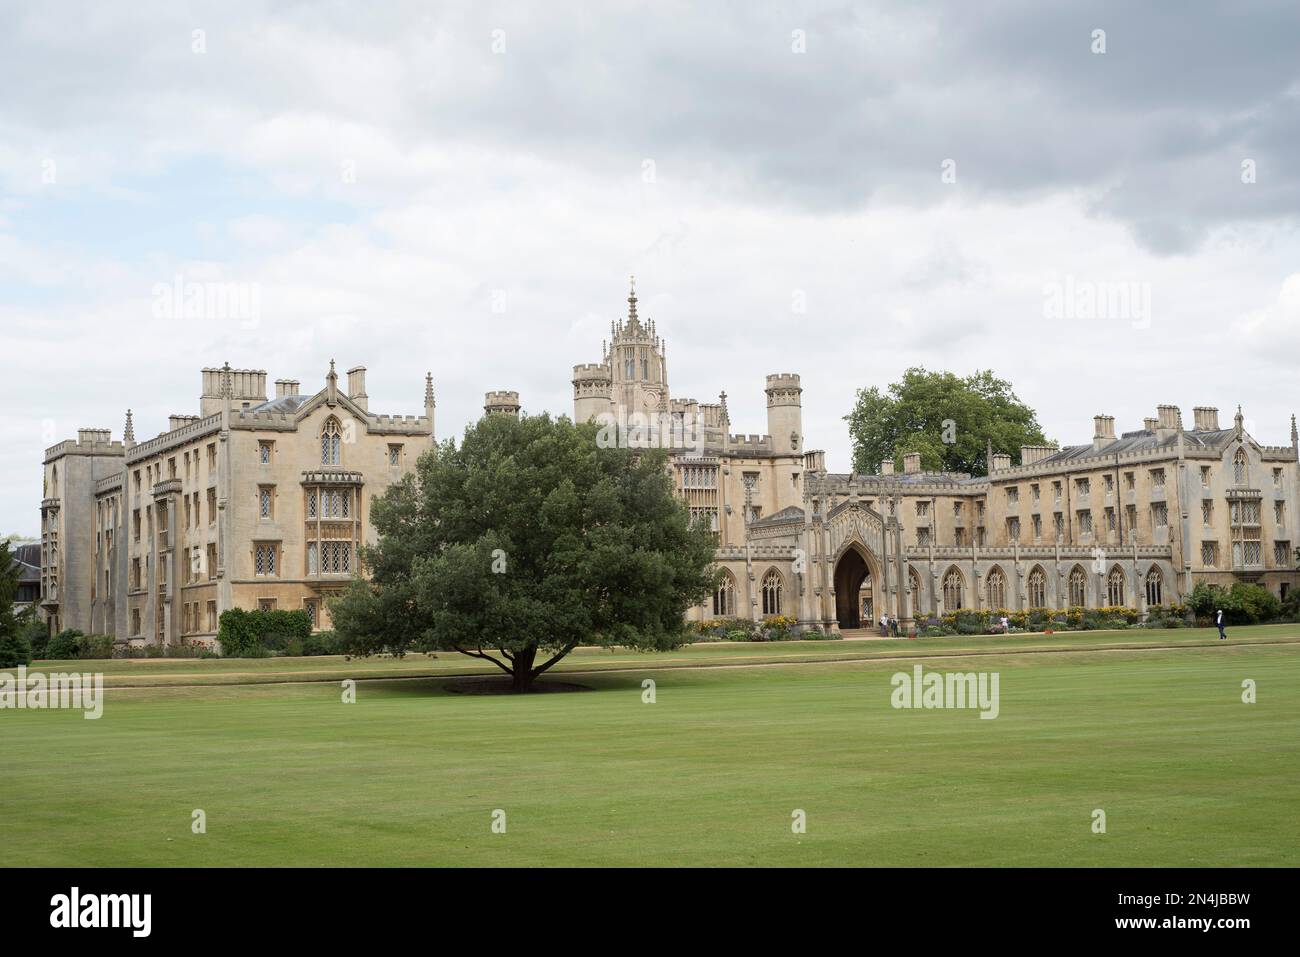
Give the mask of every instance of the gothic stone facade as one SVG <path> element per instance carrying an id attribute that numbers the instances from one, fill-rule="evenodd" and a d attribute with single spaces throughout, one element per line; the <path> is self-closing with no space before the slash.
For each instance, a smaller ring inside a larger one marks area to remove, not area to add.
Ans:
<path id="1" fill-rule="evenodd" d="M 1199 407 L 1189 430 L 1176 406 L 1164 405 L 1139 429 L 1116 436 L 1112 417 L 1095 416 L 1090 445 L 1021 448 L 1018 466 L 1003 449 L 984 476 L 923 472 L 914 453 L 897 474 L 889 461 L 870 475 L 828 473 L 822 451 L 803 449 L 800 376 L 786 372 L 766 376 L 767 433 L 733 434 L 725 391 L 714 404 L 670 396 L 665 345 L 651 322 L 640 319 L 633 289 L 626 318 L 613 324 L 599 362 L 573 367 L 574 413 L 578 421 L 637 412 L 692 425 L 692 439 L 671 449 L 675 487 L 693 515 L 716 531 L 723 586 L 689 615 L 691 619 L 783 615 L 830 630 L 859 628 L 887 612 L 908 628 L 918 617 L 958 610 L 1170 605 L 1182 602 L 1196 582 L 1256 581 L 1282 597 L 1297 584 L 1294 527 L 1300 495 L 1295 417 L 1289 446 L 1263 446 L 1247 432 L 1239 409 L 1230 427 L 1220 428 L 1217 409 Z M 364 367 L 350 369 L 344 392 L 331 365 L 322 390 L 305 395 L 294 380 L 279 380 L 275 399 L 267 399 L 265 371 L 206 369 L 198 416 L 173 416 L 169 431 L 137 445 L 129 422 L 122 442 L 95 428 L 46 450 L 42 509 L 41 608 L 53 631 L 72 627 L 141 644 L 212 643 L 225 608 L 302 608 L 327 627 L 325 601 L 356 573 L 358 546 L 375 541 L 368 518 L 371 500 L 404 474 L 434 439 L 434 398 L 428 377 L 422 416 L 380 416 L 369 412 Z M 485 414 L 519 414 L 519 393 L 501 390 L 485 395 Z"/>
<path id="2" fill-rule="evenodd" d="M 691 619 L 783 615 L 830 630 L 864 627 L 888 613 L 907 628 L 919 617 L 959 610 L 1128 606 L 1139 610 L 1182 603 L 1196 582 L 1256 581 L 1283 598 L 1300 580 L 1293 545 L 1300 484 L 1295 417 L 1289 446 L 1263 446 L 1246 432 L 1240 409 L 1231 427 L 1221 429 L 1216 408 L 1198 407 L 1188 430 L 1177 407 L 1165 404 L 1138 429 L 1116 436 L 1112 416 L 1094 417 L 1092 443 L 1068 447 L 1023 447 L 1018 466 L 1007 453 L 993 454 L 987 476 L 922 472 L 917 454 L 905 455 L 901 474 L 887 461 L 871 475 L 828 473 L 823 452 L 803 449 L 800 377 L 786 372 L 766 377 L 767 434 L 732 435 L 725 391 L 716 405 L 669 397 L 666 350 L 651 321 L 641 322 L 634 288 L 626 320 L 614 323 L 600 362 L 573 367 L 575 419 L 622 418 L 631 410 L 701 418 L 704 442 L 674 449 L 671 459 L 676 488 L 693 513 L 716 530 L 723 585 L 710 601 L 690 611 Z"/>
<path id="3" fill-rule="evenodd" d="M 129 411 L 123 441 L 112 441 L 108 430 L 88 429 L 46 451 L 42 510 L 41 607 L 52 633 L 65 628 L 116 636 L 133 644 L 214 643 L 221 611 L 231 608 L 306 609 L 318 626 L 328 626 L 325 599 L 342 588 L 357 569 L 358 547 L 375 539 L 368 518 L 371 499 L 401 477 L 434 439 L 434 402 L 431 377 L 426 378 L 423 415 L 389 416 L 369 412 L 364 366 L 349 370 L 347 391 L 342 390 L 332 363 L 321 389 L 304 395 L 297 380 L 278 380 L 276 398 L 267 398 L 264 370 L 205 369 L 198 415 L 173 415 L 167 432 L 136 444 Z"/>

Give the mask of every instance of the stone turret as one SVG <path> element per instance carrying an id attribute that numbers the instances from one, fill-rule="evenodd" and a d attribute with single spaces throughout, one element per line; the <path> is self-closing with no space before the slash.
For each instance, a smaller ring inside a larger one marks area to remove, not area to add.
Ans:
<path id="1" fill-rule="evenodd" d="M 779 373 L 766 376 L 766 391 L 767 400 L 768 431 L 772 438 L 774 450 L 781 453 L 803 454 L 803 444 L 801 405 L 801 388 L 799 374 Z"/>
<path id="2" fill-rule="evenodd" d="M 519 393 L 515 391 L 504 390 L 485 393 L 484 410 L 485 415 L 503 414 L 517 417 L 520 410 Z"/>
<path id="3" fill-rule="evenodd" d="M 608 362 L 574 365 L 572 382 L 574 390 L 574 420 L 579 423 L 590 421 L 598 415 L 611 411 L 611 371 Z"/>

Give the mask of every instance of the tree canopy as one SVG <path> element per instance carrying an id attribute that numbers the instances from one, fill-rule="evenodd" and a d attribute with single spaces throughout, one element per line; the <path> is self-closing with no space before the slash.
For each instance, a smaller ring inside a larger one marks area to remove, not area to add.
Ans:
<path id="1" fill-rule="evenodd" d="M 995 453 L 1008 453 L 1018 465 L 1021 445 L 1048 445 L 1034 410 L 1017 398 L 1010 383 L 987 369 L 965 377 L 913 366 L 883 394 L 877 387 L 858 390 L 854 409 L 844 418 L 849 424 L 855 472 L 876 474 L 882 461 L 893 460 L 897 469 L 905 452 L 920 452 L 923 470 L 986 474 L 987 452 L 990 443 Z"/>
<path id="2" fill-rule="evenodd" d="M 450 440 L 422 455 L 413 472 L 374 501 L 371 516 L 380 541 L 363 553 L 370 580 L 357 579 L 330 607 L 341 649 L 358 654 L 448 650 L 487 660 L 511 676 L 515 691 L 528 691 L 536 678 L 581 643 L 666 651 L 685 641 L 684 611 L 706 598 L 715 585 L 713 534 L 691 520 L 685 506 L 674 497 L 663 451 L 597 447 L 597 426 L 544 416 L 486 416 L 467 430 L 460 445 Z"/>

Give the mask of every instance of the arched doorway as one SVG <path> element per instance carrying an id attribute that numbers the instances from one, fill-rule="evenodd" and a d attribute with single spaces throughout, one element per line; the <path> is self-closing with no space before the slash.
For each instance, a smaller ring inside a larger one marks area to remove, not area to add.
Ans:
<path id="1" fill-rule="evenodd" d="M 855 629 L 863 627 L 860 611 L 859 596 L 860 590 L 869 573 L 868 565 L 860 552 L 853 548 L 848 548 L 836 564 L 834 575 L 834 583 L 836 599 L 836 616 L 840 629 Z"/>

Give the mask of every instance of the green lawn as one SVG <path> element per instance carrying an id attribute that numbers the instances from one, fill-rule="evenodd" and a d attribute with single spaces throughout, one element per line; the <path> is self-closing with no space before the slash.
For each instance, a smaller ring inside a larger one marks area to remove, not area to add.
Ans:
<path id="1" fill-rule="evenodd" d="M 902 641 L 699 645 L 661 656 L 583 650 L 562 666 L 591 691 L 518 697 L 453 694 L 446 678 L 418 676 L 485 669 L 458 656 L 358 662 L 339 659 L 56 663 L 41 668 L 103 670 L 114 687 L 97 722 L 73 712 L 0 711 L 0 838 L 8 864 L 65 865 L 1050 865 L 1300 865 L 1300 630 L 1293 625 L 1235 629 L 1229 643 L 1204 630 Z M 975 711 L 905 711 L 890 707 L 890 675 L 913 666 L 898 656 L 919 656 L 926 669 L 996 671 L 1000 676 L 1000 717 L 981 721 Z M 394 675 L 408 680 L 362 680 L 356 705 L 341 704 L 338 678 Z M 657 704 L 641 703 L 643 677 L 657 681 Z M 807 811 L 807 834 L 791 834 L 792 810 Z M 1257 681 L 1258 704 L 1241 703 L 1241 682 Z M 207 834 L 191 834 L 191 811 L 207 813 Z M 507 834 L 491 833 L 491 812 L 506 810 Z M 1107 812 L 1107 834 L 1090 831 L 1095 807 Z M 689 668 L 693 664 L 748 665 L 769 661 L 782 667 Z"/>

